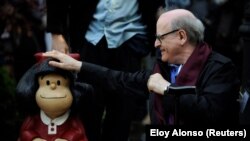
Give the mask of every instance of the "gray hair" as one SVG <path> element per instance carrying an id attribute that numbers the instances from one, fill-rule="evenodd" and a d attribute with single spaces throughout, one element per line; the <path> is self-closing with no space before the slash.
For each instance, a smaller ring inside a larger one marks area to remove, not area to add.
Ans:
<path id="1" fill-rule="evenodd" d="M 188 38 L 189 42 L 194 44 L 202 42 L 204 39 L 204 32 L 205 28 L 203 24 L 199 19 L 194 16 L 188 15 L 184 15 L 174 19 L 171 24 L 172 29 L 184 29 L 186 31 Z"/>

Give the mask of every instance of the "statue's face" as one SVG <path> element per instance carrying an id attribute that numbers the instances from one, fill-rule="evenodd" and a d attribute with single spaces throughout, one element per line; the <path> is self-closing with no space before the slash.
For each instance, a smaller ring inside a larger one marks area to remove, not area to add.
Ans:
<path id="1" fill-rule="evenodd" d="M 48 116 L 53 119 L 65 113 L 70 107 L 72 103 L 73 99 L 69 86 L 69 79 L 57 74 L 46 74 L 48 75 L 40 76 L 38 79 L 39 87 L 36 93 L 36 101 L 38 105 L 47 115 Z"/>

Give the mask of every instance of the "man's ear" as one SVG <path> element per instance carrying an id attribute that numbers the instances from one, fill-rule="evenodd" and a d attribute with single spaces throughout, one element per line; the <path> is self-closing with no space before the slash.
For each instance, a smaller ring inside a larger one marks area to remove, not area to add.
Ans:
<path id="1" fill-rule="evenodd" d="M 181 29 L 178 31 L 180 42 L 181 40 L 181 45 L 184 45 L 187 40 L 187 35 L 185 30 Z"/>

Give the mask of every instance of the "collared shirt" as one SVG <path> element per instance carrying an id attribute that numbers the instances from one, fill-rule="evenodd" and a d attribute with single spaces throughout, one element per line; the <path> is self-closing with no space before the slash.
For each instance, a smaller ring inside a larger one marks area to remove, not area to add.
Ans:
<path id="1" fill-rule="evenodd" d="M 182 65 L 169 64 L 169 65 L 171 68 L 171 83 L 175 83 L 176 78 L 180 71 L 182 67 Z"/>
<path id="2" fill-rule="evenodd" d="M 41 110 L 40 112 L 40 116 L 43 123 L 47 125 L 48 125 L 48 134 L 57 134 L 57 126 L 61 125 L 68 119 L 70 112 L 70 110 L 66 112 L 66 113 L 61 116 L 54 119 L 53 120 L 44 113 L 45 112 Z"/>
<path id="3" fill-rule="evenodd" d="M 92 22 L 90 23 L 89 28 L 85 36 L 86 39 L 90 42 L 95 45 L 101 40 L 103 36 L 105 36 L 107 40 L 108 48 L 116 48 L 136 34 L 145 34 L 145 28 L 147 27 L 140 22 L 142 16 L 138 14 L 138 4 L 137 0 L 100 0 L 97 6 L 97 8 L 93 18 L 94 18 Z"/>

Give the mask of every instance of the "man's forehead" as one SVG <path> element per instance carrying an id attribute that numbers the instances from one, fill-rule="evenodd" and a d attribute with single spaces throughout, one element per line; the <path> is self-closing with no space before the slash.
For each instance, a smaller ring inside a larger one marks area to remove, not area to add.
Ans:
<path id="1" fill-rule="evenodd" d="M 165 21 L 167 21 L 165 22 L 170 21 L 176 18 L 183 16 L 189 16 L 194 17 L 194 16 L 190 11 L 183 9 L 173 9 L 175 10 L 171 10 L 164 13 L 159 17 L 159 20 Z"/>
<path id="2" fill-rule="evenodd" d="M 160 18 L 159 18 L 157 22 L 157 30 L 162 30 L 170 28 L 170 23 L 171 19 L 170 18 L 166 18 L 165 16 Z"/>
<path id="3" fill-rule="evenodd" d="M 166 12 L 161 15 L 163 16 L 167 16 L 165 15 L 169 16 L 173 15 L 174 16 L 189 15 L 193 15 L 191 12 L 185 9 L 173 9 L 175 10 L 171 10 Z"/>

